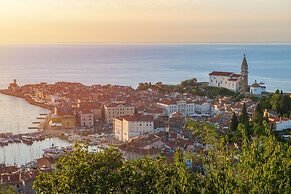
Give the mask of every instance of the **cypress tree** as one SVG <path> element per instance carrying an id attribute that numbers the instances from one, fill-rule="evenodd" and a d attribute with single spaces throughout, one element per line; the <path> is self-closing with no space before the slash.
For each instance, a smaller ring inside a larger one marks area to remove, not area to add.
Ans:
<path id="1" fill-rule="evenodd" d="M 260 126 L 262 125 L 263 115 L 263 109 L 261 105 L 261 103 L 259 103 L 256 107 L 253 117 L 253 122 L 259 124 Z"/>
<path id="2" fill-rule="evenodd" d="M 230 123 L 230 130 L 231 132 L 235 132 L 237 129 L 239 122 L 235 112 L 233 112 L 232 115 Z"/>
<path id="3" fill-rule="evenodd" d="M 244 127 L 248 127 L 249 125 L 249 119 L 247 111 L 246 105 L 244 102 L 243 107 L 240 118 L 240 123 L 244 125 L 246 126 Z"/>
<path id="4" fill-rule="evenodd" d="M 279 105 L 279 111 L 282 115 L 287 114 L 285 115 L 289 116 L 290 106 L 290 102 L 289 104 L 290 100 L 290 97 L 286 95 L 284 95 L 281 99 Z"/>

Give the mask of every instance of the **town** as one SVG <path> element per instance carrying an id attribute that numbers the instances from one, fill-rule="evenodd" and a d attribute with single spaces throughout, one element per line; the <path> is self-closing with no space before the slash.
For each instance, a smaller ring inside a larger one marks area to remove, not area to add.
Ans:
<path id="1" fill-rule="evenodd" d="M 206 144 L 199 139 L 187 125 L 189 121 L 214 125 L 217 133 L 226 134 L 230 130 L 231 122 L 234 115 L 239 116 L 245 108 L 250 118 L 255 114 L 260 100 L 271 94 L 267 92 L 264 85 L 254 80 L 253 84 L 249 85 L 248 78 L 248 65 L 245 55 L 241 67 L 241 73 L 213 71 L 209 73 L 209 83 L 198 82 L 195 78 L 183 81 L 177 85 L 166 85 L 161 82 L 155 83 L 140 83 L 137 90 L 129 86 L 109 85 L 95 85 L 87 86 L 80 83 L 64 82 L 58 82 L 53 84 L 43 83 L 18 86 L 16 79 L 9 85 L 8 89 L 0 90 L 3 94 L 16 96 L 24 99 L 29 103 L 46 108 L 50 110 L 39 127 L 39 131 L 33 137 L 26 133 L 24 138 L 18 135 L 16 140 L 30 139 L 30 143 L 37 137 L 55 136 L 63 138 L 72 143 L 79 142 L 103 149 L 112 145 L 116 145 L 122 153 L 125 160 L 138 159 L 147 156 L 153 158 L 161 155 L 172 161 L 175 150 L 181 149 L 185 152 L 201 153 L 210 148 L 212 144 Z M 33 192 L 32 184 L 39 172 L 49 172 L 53 170 L 55 161 L 63 155 L 70 152 L 73 148 L 48 148 L 42 157 L 22 167 L 1 165 L 0 169 L 1 177 L 1 184 L 8 184 L 14 186 L 16 190 L 29 193 Z M 275 131 L 282 131 L 291 128 L 291 117 L 279 113 L 271 109 L 263 109 L 263 113 Z M 1 142 L 7 143 L 3 135 Z M 230 146 L 241 146 L 230 142 Z M 283 135 L 286 139 L 290 138 L 290 135 Z M 290 98 L 291 94 L 282 94 Z"/>

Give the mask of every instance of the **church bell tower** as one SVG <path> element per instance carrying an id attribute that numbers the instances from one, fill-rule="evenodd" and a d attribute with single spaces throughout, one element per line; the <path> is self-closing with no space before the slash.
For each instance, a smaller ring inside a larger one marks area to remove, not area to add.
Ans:
<path id="1" fill-rule="evenodd" d="M 244 55 L 244 56 L 241 67 L 241 91 L 244 92 L 249 92 L 248 89 L 248 66 L 245 54 Z"/>

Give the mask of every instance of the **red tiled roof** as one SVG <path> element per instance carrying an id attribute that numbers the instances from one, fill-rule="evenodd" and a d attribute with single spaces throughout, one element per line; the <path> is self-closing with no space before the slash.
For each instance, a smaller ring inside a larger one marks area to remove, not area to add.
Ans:
<path id="1" fill-rule="evenodd" d="M 162 100 L 158 103 L 169 105 L 175 105 L 176 103 L 176 101 L 172 100 Z"/>
<path id="2" fill-rule="evenodd" d="M 210 75 L 223 76 L 229 76 L 235 73 L 231 72 L 224 72 L 214 71 L 208 74 Z"/>
<path id="3" fill-rule="evenodd" d="M 239 78 L 241 75 L 242 74 L 235 74 L 235 73 L 230 76 L 233 77 Z"/>
<path id="4" fill-rule="evenodd" d="M 153 120 L 153 116 L 151 115 L 126 115 L 128 116 L 123 116 L 118 119 L 123 119 L 129 121 L 143 121 L 152 122 Z"/>

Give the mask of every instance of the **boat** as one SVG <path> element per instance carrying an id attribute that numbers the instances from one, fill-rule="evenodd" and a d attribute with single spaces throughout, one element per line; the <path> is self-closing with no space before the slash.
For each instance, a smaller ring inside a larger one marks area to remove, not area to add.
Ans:
<path id="1" fill-rule="evenodd" d="M 7 141 L 9 140 L 4 139 L 0 139 L 0 146 L 7 146 L 9 142 Z"/>
<path id="2" fill-rule="evenodd" d="M 10 138 L 6 140 L 9 142 L 7 143 L 14 143 L 14 139 Z"/>
<path id="3" fill-rule="evenodd" d="M 39 135 L 40 136 L 36 136 L 35 139 L 37 141 L 41 141 L 45 140 L 45 136 Z"/>
<path id="4" fill-rule="evenodd" d="M 32 122 L 32 124 L 40 124 L 42 122 Z"/>
<path id="5" fill-rule="evenodd" d="M 64 151 L 56 146 L 54 146 L 49 148 L 43 149 L 43 150 L 45 154 L 48 153 L 54 154 L 58 154 Z"/>
<path id="6" fill-rule="evenodd" d="M 33 142 L 32 138 L 24 136 L 22 138 L 22 142 L 28 145 L 32 145 L 33 143 Z"/>
<path id="7" fill-rule="evenodd" d="M 13 139 L 15 143 L 21 143 L 21 139 L 19 138 L 15 138 Z"/>
<path id="8" fill-rule="evenodd" d="M 28 129 L 39 129 L 39 127 L 28 127 Z"/>

